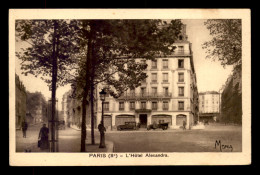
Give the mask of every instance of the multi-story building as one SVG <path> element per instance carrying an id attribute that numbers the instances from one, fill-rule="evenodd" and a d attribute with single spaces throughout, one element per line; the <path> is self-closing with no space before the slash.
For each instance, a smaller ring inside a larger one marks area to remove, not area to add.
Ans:
<path id="1" fill-rule="evenodd" d="M 202 113 L 219 113 L 220 101 L 220 94 L 218 92 L 214 91 L 206 91 L 208 92 L 203 92 L 199 93 L 199 112 Z"/>
<path id="2" fill-rule="evenodd" d="M 27 90 L 27 100 L 26 109 L 28 118 L 28 122 L 31 124 L 44 122 L 46 123 L 48 122 L 47 115 L 47 103 L 45 99 L 45 98 L 41 92 L 28 92 Z"/>
<path id="3" fill-rule="evenodd" d="M 206 91 L 208 92 L 203 92 L 199 93 L 199 117 L 201 121 L 204 120 L 217 120 L 218 115 L 219 117 L 220 109 L 220 105 L 221 100 L 220 93 L 219 93 L 215 91 Z"/>
<path id="4" fill-rule="evenodd" d="M 16 73 L 15 76 L 15 96 L 16 94 L 15 99 L 16 103 L 14 104 L 16 105 L 15 109 L 16 115 L 16 119 L 15 124 L 16 122 L 16 128 L 19 129 L 21 128 L 21 124 L 25 119 L 26 121 L 26 99 L 27 101 L 26 89 L 25 87 L 19 78 L 19 77 Z"/>
<path id="5" fill-rule="evenodd" d="M 70 90 L 64 94 L 62 100 L 62 111 L 65 122 L 68 127 L 75 127 L 79 129 L 81 128 L 82 120 L 82 101 L 76 98 L 72 98 L 71 93 L 72 95 L 72 90 Z M 91 105 L 87 104 L 86 109 L 86 123 L 87 127 L 90 127 L 91 117 L 90 110 L 90 106 Z M 96 111 L 94 107 L 94 112 L 96 116 Z M 96 118 L 95 116 L 94 119 Z M 96 123 L 96 121 L 94 122 Z M 94 125 L 96 126 L 96 124 Z"/>
<path id="6" fill-rule="evenodd" d="M 198 109 L 198 95 L 195 71 L 193 61 L 193 54 L 191 48 L 191 43 L 187 40 L 186 27 L 184 24 L 182 30 L 177 41 L 172 45 L 176 48 L 173 53 L 167 56 L 158 56 L 155 61 L 139 59 L 136 60 L 145 62 L 148 66 L 146 70 L 148 77 L 145 81 L 142 82 L 141 86 L 133 90 L 126 91 L 120 98 L 116 99 L 107 95 L 104 105 L 104 124 L 106 128 L 115 128 L 119 125 L 123 124 L 128 121 L 134 121 L 144 127 L 155 122 L 157 123 L 162 122 L 168 122 L 171 128 L 178 128 L 183 125 L 184 119 L 189 127 L 197 119 Z M 97 118 L 98 124 L 101 120 L 101 102 L 98 96 L 97 107 Z M 98 90 L 104 89 L 104 85 L 100 84 Z"/>

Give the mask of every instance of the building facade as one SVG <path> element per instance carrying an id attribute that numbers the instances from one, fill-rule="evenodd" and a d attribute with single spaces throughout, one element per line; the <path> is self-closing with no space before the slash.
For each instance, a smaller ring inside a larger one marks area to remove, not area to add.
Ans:
<path id="1" fill-rule="evenodd" d="M 26 121 L 26 102 L 27 100 L 26 89 L 25 87 L 19 78 L 19 77 L 16 73 L 15 76 L 15 105 L 16 105 L 15 109 L 16 115 L 16 119 L 15 124 L 16 122 L 16 128 L 19 129 L 21 128 L 21 124 L 25 119 Z"/>
<path id="2" fill-rule="evenodd" d="M 214 120 L 216 121 L 218 119 L 220 111 L 221 99 L 220 93 L 219 93 L 215 91 L 208 91 L 206 92 L 200 92 L 199 95 L 199 116 L 200 120 Z"/>
<path id="3" fill-rule="evenodd" d="M 75 127 L 79 129 L 81 128 L 82 120 L 82 101 L 76 98 L 72 98 L 71 93 L 72 95 L 72 90 L 70 90 L 63 95 L 62 102 L 62 110 L 61 112 L 65 121 L 66 125 L 69 127 Z M 91 124 L 91 123 L 90 104 L 87 104 L 86 109 L 86 124 L 89 129 Z M 96 111 L 94 107 L 94 112 L 96 116 Z M 96 123 L 96 122 L 97 121 L 93 122 Z M 94 119 L 96 118 L 95 116 Z M 96 124 L 95 125 L 96 127 Z"/>
<path id="4" fill-rule="evenodd" d="M 158 56 L 155 61 L 138 59 L 138 61 L 144 61 L 148 66 L 146 70 L 148 77 L 145 81 L 143 81 L 141 86 L 133 90 L 126 91 L 120 98 L 116 99 L 107 95 L 104 105 L 104 124 L 107 129 L 114 129 L 119 125 L 124 124 L 129 121 L 135 121 L 136 123 L 140 123 L 141 127 L 147 127 L 148 124 L 163 122 L 168 122 L 171 128 L 178 128 L 183 125 L 183 121 L 185 120 L 188 128 L 198 117 L 198 95 L 196 75 L 193 62 L 193 55 L 191 47 L 191 43 L 187 40 L 186 30 L 186 26 L 184 25 L 177 41 L 172 45 L 176 48 L 173 53 L 167 56 Z M 102 112 L 101 102 L 99 97 L 97 97 L 97 118 L 98 124 L 101 120 Z M 97 88 L 99 91 L 104 87 L 101 83 Z"/>
<path id="5" fill-rule="evenodd" d="M 45 98 L 41 92 L 28 92 L 27 90 L 27 101 L 26 108 L 28 120 L 29 123 L 32 124 L 44 122 L 46 123 L 48 122 L 47 115 L 47 102 Z"/>

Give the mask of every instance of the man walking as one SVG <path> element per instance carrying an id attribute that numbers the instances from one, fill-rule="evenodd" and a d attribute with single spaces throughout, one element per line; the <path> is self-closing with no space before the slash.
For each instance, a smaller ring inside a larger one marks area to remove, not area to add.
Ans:
<path id="1" fill-rule="evenodd" d="M 27 122 L 25 121 L 22 122 L 22 127 L 23 137 L 26 138 L 26 133 L 28 126 Z"/>

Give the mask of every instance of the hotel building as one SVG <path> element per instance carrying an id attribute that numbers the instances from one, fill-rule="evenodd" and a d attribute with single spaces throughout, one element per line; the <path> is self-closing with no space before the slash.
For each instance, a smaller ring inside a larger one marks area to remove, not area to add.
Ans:
<path id="1" fill-rule="evenodd" d="M 193 61 L 192 44 L 187 39 L 186 30 L 186 26 L 183 24 L 182 31 L 179 35 L 178 40 L 173 44 L 176 48 L 172 54 L 165 56 L 158 56 L 154 61 L 141 59 L 138 61 L 145 61 L 148 66 L 146 72 L 148 76 L 146 80 L 142 82 L 141 86 L 133 90 L 126 91 L 122 96 L 117 99 L 107 95 L 104 105 L 104 124 L 107 129 L 114 129 L 119 125 L 125 124 L 125 122 L 134 121 L 141 124 L 141 127 L 145 127 L 148 125 L 153 123 L 168 122 L 171 128 L 178 128 L 183 125 L 183 120 L 185 120 L 187 124 L 188 129 L 198 117 L 198 93 L 196 79 L 196 75 Z M 97 124 L 100 123 L 102 116 L 102 102 L 100 101 L 99 94 L 97 94 Z M 105 86 L 101 84 L 97 88 L 98 92 Z"/>

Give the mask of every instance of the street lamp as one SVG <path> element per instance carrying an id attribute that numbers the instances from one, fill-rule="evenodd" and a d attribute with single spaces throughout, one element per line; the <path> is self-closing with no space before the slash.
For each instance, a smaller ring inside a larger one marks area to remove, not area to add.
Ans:
<path id="1" fill-rule="evenodd" d="M 105 99 L 106 93 L 104 90 L 103 88 L 101 92 L 99 92 L 100 96 L 100 100 L 102 101 L 102 117 L 101 122 L 98 127 L 98 128 L 100 132 L 100 143 L 99 148 L 106 148 L 105 143 L 105 130 L 106 130 L 104 126 L 104 112 L 103 108 Z"/>

